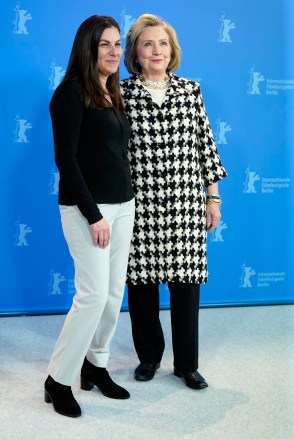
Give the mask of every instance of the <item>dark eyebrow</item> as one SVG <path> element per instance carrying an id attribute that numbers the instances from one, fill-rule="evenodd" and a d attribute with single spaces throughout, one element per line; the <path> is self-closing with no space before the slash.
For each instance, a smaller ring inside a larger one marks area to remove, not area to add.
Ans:
<path id="1" fill-rule="evenodd" d="M 103 41 L 103 42 L 112 43 L 110 41 L 103 39 L 101 39 L 100 42 Z M 121 39 L 120 39 L 116 41 L 116 43 L 119 42 L 121 42 Z"/>

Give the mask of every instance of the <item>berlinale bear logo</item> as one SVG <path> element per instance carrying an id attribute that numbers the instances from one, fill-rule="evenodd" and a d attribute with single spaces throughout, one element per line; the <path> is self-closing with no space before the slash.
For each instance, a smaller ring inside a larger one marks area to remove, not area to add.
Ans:
<path id="1" fill-rule="evenodd" d="M 50 275 L 49 290 L 49 294 L 52 295 L 61 295 L 62 293 L 61 289 L 60 288 L 60 284 L 66 280 L 66 278 L 60 273 L 56 272 L 52 269 L 49 274 Z"/>
<path id="2" fill-rule="evenodd" d="M 60 83 L 62 79 L 65 74 L 65 71 L 62 66 L 60 66 L 56 65 L 56 63 L 54 59 L 50 66 L 51 70 L 51 73 L 49 79 L 50 83 L 49 88 L 51 90 L 55 90 Z"/>
<path id="3" fill-rule="evenodd" d="M 122 19 L 121 26 L 121 34 L 122 38 L 126 38 L 129 28 L 135 23 L 136 19 L 137 18 L 133 18 L 132 16 L 125 13 L 126 11 L 124 8 L 121 13 Z"/>
<path id="4" fill-rule="evenodd" d="M 241 268 L 242 268 L 242 274 L 240 280 L 241 280 L 240 287 L 245 288 L 250 288 L 252 287 L 251 278 L 252 276 L 256 275 L 256 274 L 255 270 L 251 267 L 246 265 L 247 264 L 243 264 Z"/>
<path id="5" fill-rule="evenodd" d="M 260 82 L 263 82 L 265 79 L 263 75 L 259 72 L 255 71 L 254 67 L 252 67 L 249 73 L 250 73 L 250 80 L 248 84 L 249 88 L 247 93 L 250 94 L 257 95 L 261 94 L 259 87 Z"/>
<path id="6" fill-rule="evenodd" d="M 26 236 L 27 234 L 32 232 L 31 226 L 30 228 L 26 223 L 21 223 L 19 219 L 18 219 L 15 224 L 16 228 L 16 232 L 14 236 L 14 245 L 19 247 L 22 246 L 27 246 L 29 245 L 27 241 Z"/>
<path id="7" fill-rule="evenodd" d="M 219 118 L 217 120 L 217 130 L 215 136 L 217 145 L 218 144 L 227 144 L 226 133 L 231 131 L 231 127 L 227 122 L 223 121 Z"/>
<path id="8" fill-rule="evenodd" d="M 15 19 L 13 23 L 14 24 L 14 28 L 13 33 L 16 34 L 29 34 L 29 33 L 26 26 L 26 22 L 30 20 L 32 20 L 32 16 L 27 10 L 23 9 L 20 8 L 20 4 L 18 2 L 15 8 L 16 15 Z"/>
<path id="9" fill-rule="evenodd" d="M 230 34 L 230 31 L 236 28 L 236 25 L 230 19 L 226 19 L 225 17 L 225 13 L 224 12 L 220 19 L 221 23 L 221 26 L 219 32 L 218 30 L 219 35 L 218 42 L 225 43 L 230 43 L 232 42 Z"/>
<path id="10" fill-rule="evenodd" d="M 25 119 L 22 119 L 19 114 L 18 114 L 15 119 L 16 123 L 16 127 L 14 133 L 14 142 L 17 143 L 27 143 L 29 142 L 27 138 L 26 133 L 27 130 L 32 128 L 32 124 Z"/>
<path id="11" fill-rule="evenodd" d="M 244 188 L 243 193 L 256 193 L 255 183 L 260 180 L 260 176 L 255 172 L 250 170 L 250 169 L 249 165 L 245 172 L 246 174 L 246 178 L 244 184 L 243 182 Z"/>

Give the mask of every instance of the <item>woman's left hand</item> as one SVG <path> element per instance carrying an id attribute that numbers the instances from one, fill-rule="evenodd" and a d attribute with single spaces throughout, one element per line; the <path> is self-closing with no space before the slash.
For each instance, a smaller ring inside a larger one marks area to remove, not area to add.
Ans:
<path id="1" fill-rule="evenodd" d="M 206 206 L 206 219 L 207 231 L 210 232 L 214 230 L 216 228 L 221 217 L 220 208 L 216 203 L 211 203 Z"/>

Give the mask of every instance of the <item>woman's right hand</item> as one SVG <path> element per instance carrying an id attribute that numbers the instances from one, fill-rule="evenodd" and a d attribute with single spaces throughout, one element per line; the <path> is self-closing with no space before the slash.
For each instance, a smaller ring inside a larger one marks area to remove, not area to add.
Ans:
<path id="1" fill-rule="evenodd" d="M 110 239 L 110 231 L 108 223 L 102 218 L 101 220 L 95 223 L 90 225 L 91 234 L 92 236 L 92 240 L 94 245 L 98 245 L 101 248 L 105 248 L 108 246 Z"/>

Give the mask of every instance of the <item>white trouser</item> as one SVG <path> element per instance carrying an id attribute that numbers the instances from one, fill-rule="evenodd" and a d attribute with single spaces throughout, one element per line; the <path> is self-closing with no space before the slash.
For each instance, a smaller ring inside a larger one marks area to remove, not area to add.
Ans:
<path id="1" fill-rule="evenodd" d="M 130 244 L 134 221 L 135 201 L 133 200 L 119 204 L 97 204 L 110 229 L 110 244 L 104 249 L 93 245 L 89 225 L 76 206 L 60 206 L 61 219 L 63 231 L 75 266 L 75 283 L 76 291 L 71 309 L 67 315 L 63 328 L 55 346 L 48 368 L 48 372 L 54 380 L 62 384 L 71 386 L 79 373 L 85 356 L 93 365 L 106 368 L 109 356 L 109 345 L 114 333 L 117 323 L 121 306 L 125 284 Z"/>

